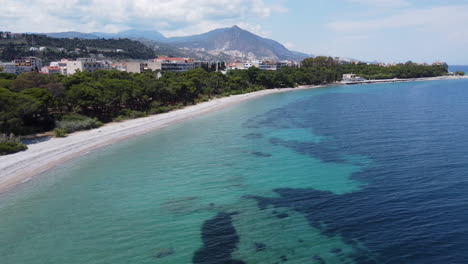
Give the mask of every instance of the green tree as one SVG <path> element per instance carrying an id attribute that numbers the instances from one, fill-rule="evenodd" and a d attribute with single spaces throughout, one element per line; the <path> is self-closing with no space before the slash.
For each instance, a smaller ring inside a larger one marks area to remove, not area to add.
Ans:
<path id="1" fill-rule="evenodd" d="M 31 116 L 35 114 L 39 108 L 39 104 L 34 98 L 30 96 L 25 94 L 17 93 L 10 91 L 4 88 L 0 88 L 0 129 L 1 133 L 8 134 L 12 133 L 17 135 L 22 134 L 32 133 L 37 131 L 37 128 L 31 126 L 28 122 Z"/>

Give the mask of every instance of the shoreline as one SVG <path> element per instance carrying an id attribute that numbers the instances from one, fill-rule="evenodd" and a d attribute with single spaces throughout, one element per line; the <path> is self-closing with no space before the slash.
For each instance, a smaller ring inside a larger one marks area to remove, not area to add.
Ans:
<path id="1" fill-rule="evenodd" d="M 46 141 L 28 145 L 28 150 L 4 156 L 0 156 L 0 193 L 7 191 L 18 185 L 26 182 L 36 176 L 75 158 L 86 154 L 94 150 L 111 144 L 154 131 L 158 129 L 183 122 L 201 115 L 252 99 L 271 94 L 293 91 L 350 85 L 345 83 L 333 83 L 325 85 L 316 85 L 300 86 L 296 88 L 267 89 L 250 93 L 218 98 L 212 100 L 162 114 L 115 123 L 110 123 L 96 129 L 84 131 L 76 132 L 65 138 L 52 138 Z M 443 76 L 439 77 L 412 79 L 401 79 L 379 80 L 357 83 L 355 84 L 402 82 L 463 79 L 468 79 L 468 76 Z"/>

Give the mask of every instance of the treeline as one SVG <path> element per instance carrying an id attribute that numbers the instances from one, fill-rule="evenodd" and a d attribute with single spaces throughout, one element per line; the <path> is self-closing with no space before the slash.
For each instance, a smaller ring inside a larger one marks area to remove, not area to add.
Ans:
<path id="1" fill-rule="evenodd" d="M 100 71 L 92 73 L 83 72 L 68 76 L 56 75 L 52 76 L 31 72 L 16 76 L 8 74 L 0 74 L 0 133 L 6 134 L 25 135 L 54 129 L 61 120 L 70 120 L 70 115 L 74 115 L 73 121 L 84 121 L 81 117 L 85 117 L 105 122 L 165 112 L 187 105 L 207 100 L 215 96 L 222 96 L 247 92 L 262 89 L 237 76 L 225 75 L 218 72 L 208 72 L 203 69 L 198 69 L 183 73 L 165 73 L 159 80 L 155 73 L 150 71 L 140 74 L 115 71 Z"/>
<path id="2" fill-rule="evenodd" d="M 302 68 L 285 67 L 278 71 L 264 71 L 254 67 L 247 70 L 234 70 L 224 74 L 217 72 L 209 72 L 202 68 L 182 73 L 164 73 L 159 79 L 156 72 L 149 71 L 141 74 L 113 71 L 100 71 L 93 73 L 82 72 L 69 76 L 55 75 L 51 76 L 32 72 L 16 76 L 0 72 L 0 134 L 25 135 L 59 128 L 69 132 L 96 127 L 106 122 L 116 121 L 164 112 L 219 96 L 244 93 L 262 89 L 289 87 L 300 85 L 324 84 L 339 81 L 344 73 L 355 73 L 366 77 L 370 76 L 392 78 L 396 77 L 403 78 L 425 77 L 445 75 L 448 70 L 443 66 L 421 66 L 409 63 L 392 67 L 383 67 L 375 65 L 341 65 L 329 58 L 305 59 Z"/>
<path id="3" fill-rule="evenodd" d="M 302 63 L 303 68 L 311 68 L 320 69 L 319 72 L 330 71 L 334 72 L 337 76 L 337 80 L 341 80 L 342 74 L 353 73 L 367 79 L 374 79 L 413 78 L 432 77 L 446 75 L 448 72 L 448 64 L 426 66 L 424 65 L 419 65 L 410 61 L 405 63 L 399 64 L 392 66 L 369 65 L 365 63 L 351 64 L 343 65 L 336 61 L 330 57 L 317 57 L 315 58 L 307 58 Z"/>
<path id="4" fill-rule="evenodd" d="M 92 54 L 101 54 L 107 58 L 116 59 L 149 59 L 157 57 L 154 50 L 140 42 L 127 39 L 85 39 L 53 38 L 45 35 L 33 34 L 23 34 L 17 35 L 16 39 L 0 39 L 0 60 L 5 61 L 10 61 L 17 58 L 28 56 L 35 56 L 40 58 L 45 62 L 56 61 L 64 58 L 71 59 L 75 59 L 79 57 L 88 57 Z M 30 47 L 46 47 L 45 51 L 30 51 Z M 122 52 L 116 52 L 117 48 L 123 50 Z M 77 53 L 75 49 L 81 49 Z"/>

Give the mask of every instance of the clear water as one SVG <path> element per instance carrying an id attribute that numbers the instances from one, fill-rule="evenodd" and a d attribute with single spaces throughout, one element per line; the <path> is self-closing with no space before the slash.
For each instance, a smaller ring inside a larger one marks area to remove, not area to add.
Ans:
<path id="1" fill-rule="evenodd" d="M 12 191 L 0 196 L 0 264 L 33 263 L 353 263 L 465 263 L 468 258 L 468 161 L 468 80 L 444 81 L 364 85 L 298 91 L 267 96 L 250 101 L 96 151 L 42 175 Z"/>
<path id="2" fill-rule="evenodd" d="M 450 65 L 449 67 L 449 71 L 452 72 L 461 71 L 466 72 L 464 73 L 468 75 L 468 65 Z"/>

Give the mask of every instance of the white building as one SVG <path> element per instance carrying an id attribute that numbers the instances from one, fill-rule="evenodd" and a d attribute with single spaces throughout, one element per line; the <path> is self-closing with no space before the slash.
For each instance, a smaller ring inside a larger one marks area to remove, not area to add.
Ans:
<path id="1" fill-rule="evenodd" d="M 99 70 L 109 70 L 110 68 L 110 64 L 106 62 L 98 61 L 94 59 L 90 58 L 79 58 L 75 61 L 67 61 L 66 63 L 66 67 L 67 75 L 71 75 L 76 73 L 77 72 L 95 72 Z"/>
<path id="2" fill-rule="evenodd" d="M 62 74 L 62 71 L 60 67 L 56 66 L 45 66 L 41 69 L 41 73 L 46 74 L 52 75 L 55 74 Z"/>
<path id="3" fill-rule="evenodd" d="M 63 59 L 60 61 L 52 62 L 51 61 L 50 66 L 57 67 L 61 68 L 60 69 L 60 73 L 64 75 L 67 75 L 67 64 L 68 60 L 67 59 Z"/>
<path id="4" fill-rule="evenodd" d="M 3 69 L 3 73 L 17 74 L 16 65 L 15 63 L 11 62 L 7 62 L 3 63 L 0 63 L 0 67 L 4 68 Z"/>
<path id="5" fill-rule="evenodd" d="M 358 76 L 355 75 L 357 74 L 343 74 L 342 81 L 343 82 L 353 82 L 366 81 L 366 79 L 362 77 Z"/>
<path id="6" fill-rule="evenodd" d="M 199 63 L 194 62 L 193 59 L 188 58 L 158 57 L 151 63 L 148 63 L 148 67 L 152 69 L 153 70 L 160 70 L 164 72 L 183 72 L 187 71 L 192 70 L 201 66 L 201 64 Z"/>
<path id="7" fill-rule="evenodd" d="M 262 70 L 265 70 L 276 71 L 282 68 L 283 67 L 288 66 L 288 64 L 287 62 L 271 61 L 263 61 L 262 63 L 261 61 L 258 67 Z"/>

